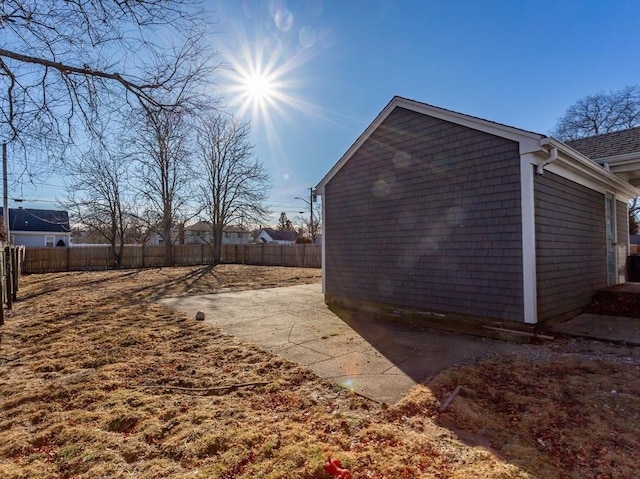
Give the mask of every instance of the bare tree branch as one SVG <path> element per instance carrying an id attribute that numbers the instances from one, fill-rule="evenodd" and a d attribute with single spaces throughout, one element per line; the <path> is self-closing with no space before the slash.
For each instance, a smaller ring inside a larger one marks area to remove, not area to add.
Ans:
<path id="1" fill-rule="evenodd" d="M 4 0 L 0 6 L 0 137 L 22 151 L 25 173 L 29 175 L 63 156 L 68 145 L 86 138 L 86 134 L 99 136 L 101 128 L 95 126 L 103 116 L 127 115 L 132 109 L 141 107 L 156 111 L 213 101 L 208 93 L 215 68 L 203 37 L 206 26 L 196 0 L 142 0 L 130 1 L 40 0 L 36 2 L 25 0 Z"/>
<path id="2" fill-rule="evenodd" d="M 213 231 L 213 256 L 216 263 L 220 261 L 223 229 L 235 222 L 260 221 L 270 212 L 264 205 L 270 185 L 270 178 L 264 166 L 253 157 L 253 145 L 249 142 L 250 128 L 249 123 L 242 123 L 232 118 L 218 114 L 201 118 L 197 134 L 197 163 L 203 174 L 200 186 L 199 200 L 203 207 L 208 221 Z"/>
<path id="3" fill-rule="evenodd" d="M 552 133 L 553 136 L 563 141 L 578 139 L 634 127 L 640 125 L 640 86 L 629 86 L 617 91 L 613 91 L 607 94 L 603 92 L 585 97 L 569 107 L 563 117 L 559 119 Z"/>

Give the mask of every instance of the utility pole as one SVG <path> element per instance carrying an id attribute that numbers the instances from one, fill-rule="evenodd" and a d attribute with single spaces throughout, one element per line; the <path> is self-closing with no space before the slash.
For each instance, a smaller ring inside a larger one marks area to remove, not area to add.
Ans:
<path id="1" fill-rule="evenodd" d="M 308 202 L 305 198 L 298 197 L 294 197 L 294 199 L 298 199 L 304 201 L 310 208 L 310 215 L 309 232 L 311 237 L 312 243 L 314 240 L 314 221 L 313 212 L 314 192 L 313 187 L 311 187 L 310 189 L 309 187 L 310 193 L 310 197 Z"/>
<path id="2" fill-rule="evenodd" d="M 7 145 L 5 141 L 2 146 L 3 160 L 3 221 L 6 239 L 6 243 L 10 243 L 10 224 L 9 220 L 8 197 L 8 185 L 7 162 Z"/>
<path id="3" fill-rule="evenodd" d="M 314 227 L 313 206 L 313 187 L 310 188 L 310 203 L 309 201 L 310 207 L 310 233 L 312 244 L 314 243 Z"/>

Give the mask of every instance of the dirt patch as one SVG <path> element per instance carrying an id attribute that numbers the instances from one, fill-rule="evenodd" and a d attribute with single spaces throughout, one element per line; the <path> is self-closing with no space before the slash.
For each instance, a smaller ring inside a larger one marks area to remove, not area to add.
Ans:
<path id="1" fill-rule="evenodd" d="M 584 308 L 584 312 L 596 314 L 640 318 L 640 293 L 638 292 L 640 286 L 636 285 L 633 292 L 629 292 L 622 290 L 617 290 L 612 288 L 596 292 L 590 304 Z"/>
<path id="2" fill-rule="evenodd" d="M 320 282 L 320 270 L 222 265 L 215 268 L 185 268 L 34 275 L 23 277 L 20 300 L 6 317 L 0 354 L 0 478 L 160 478 L 164 477 L 223 478 L 327 478 L 322 466 L 328 455 L 335 456 L 359 478 L 483 477 L 520 478 L 632 478 L 640 466 L 640 437 L 634 427 L 640 418 L 639 349 L 582 341 L 556 343 L 534 357 L 507 357 L 447 371 L 416 389 L 398 405 L 387 407 L 354 395 L 316 377 L 307 370 L 152 302 L 162 297 Z M 463 384 L 462 392 L 443 413 L 437 407 L 457 384 Z"/>

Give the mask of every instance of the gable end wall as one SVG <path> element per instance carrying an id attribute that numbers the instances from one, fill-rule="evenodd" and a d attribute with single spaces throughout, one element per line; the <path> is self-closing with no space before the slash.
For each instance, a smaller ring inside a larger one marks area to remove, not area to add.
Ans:
<path id="1" fill-rule="evenodd" d="M 519 143 L 397 107 L 381 124 L 326 185 L 324 198 L 325 284 L 326 298 L 343 298 L 389 304 L 429 311 L 469 315 L 506 320 L 523 321 L 522 240 L 520 194 Z"/>

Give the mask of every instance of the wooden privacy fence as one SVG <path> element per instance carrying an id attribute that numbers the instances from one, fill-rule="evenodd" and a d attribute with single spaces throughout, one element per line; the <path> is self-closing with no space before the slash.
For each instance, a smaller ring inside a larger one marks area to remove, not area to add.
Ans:
<path id="1" fill-rule="evenodd" d="M 112 247 L 102 246 L 27 248 L 21 269 L 26 273 L 39 273 L 90 270 L 114 269 L 114 256 Z M 284 245 L 259 244 L 255 245 L 222 245 L 221 262 L 226 263 L 260 265 L 302 267 L 321 267 L 321 246 L 306 244 Z M 125 245 L 120 268 L 165 267 L 165 251 L 163 246 Z M 213 256 L 209 244 L 173 245 L 173 261 L 175 266 L 202 265 L 213 263 Z"/>
<path id="2" fill-rule="evenodd" d="M 4 242 L 0 242 L 0 274 L 1 278 L 0 297 L 0 325 L 4 325 L 4 308 L 12 309 L 12 304 L 17 298 L 17 294 L 19 286 L 19 279 L 24 259 L 25 248 L 22 246 L 15 246 Z"/>

